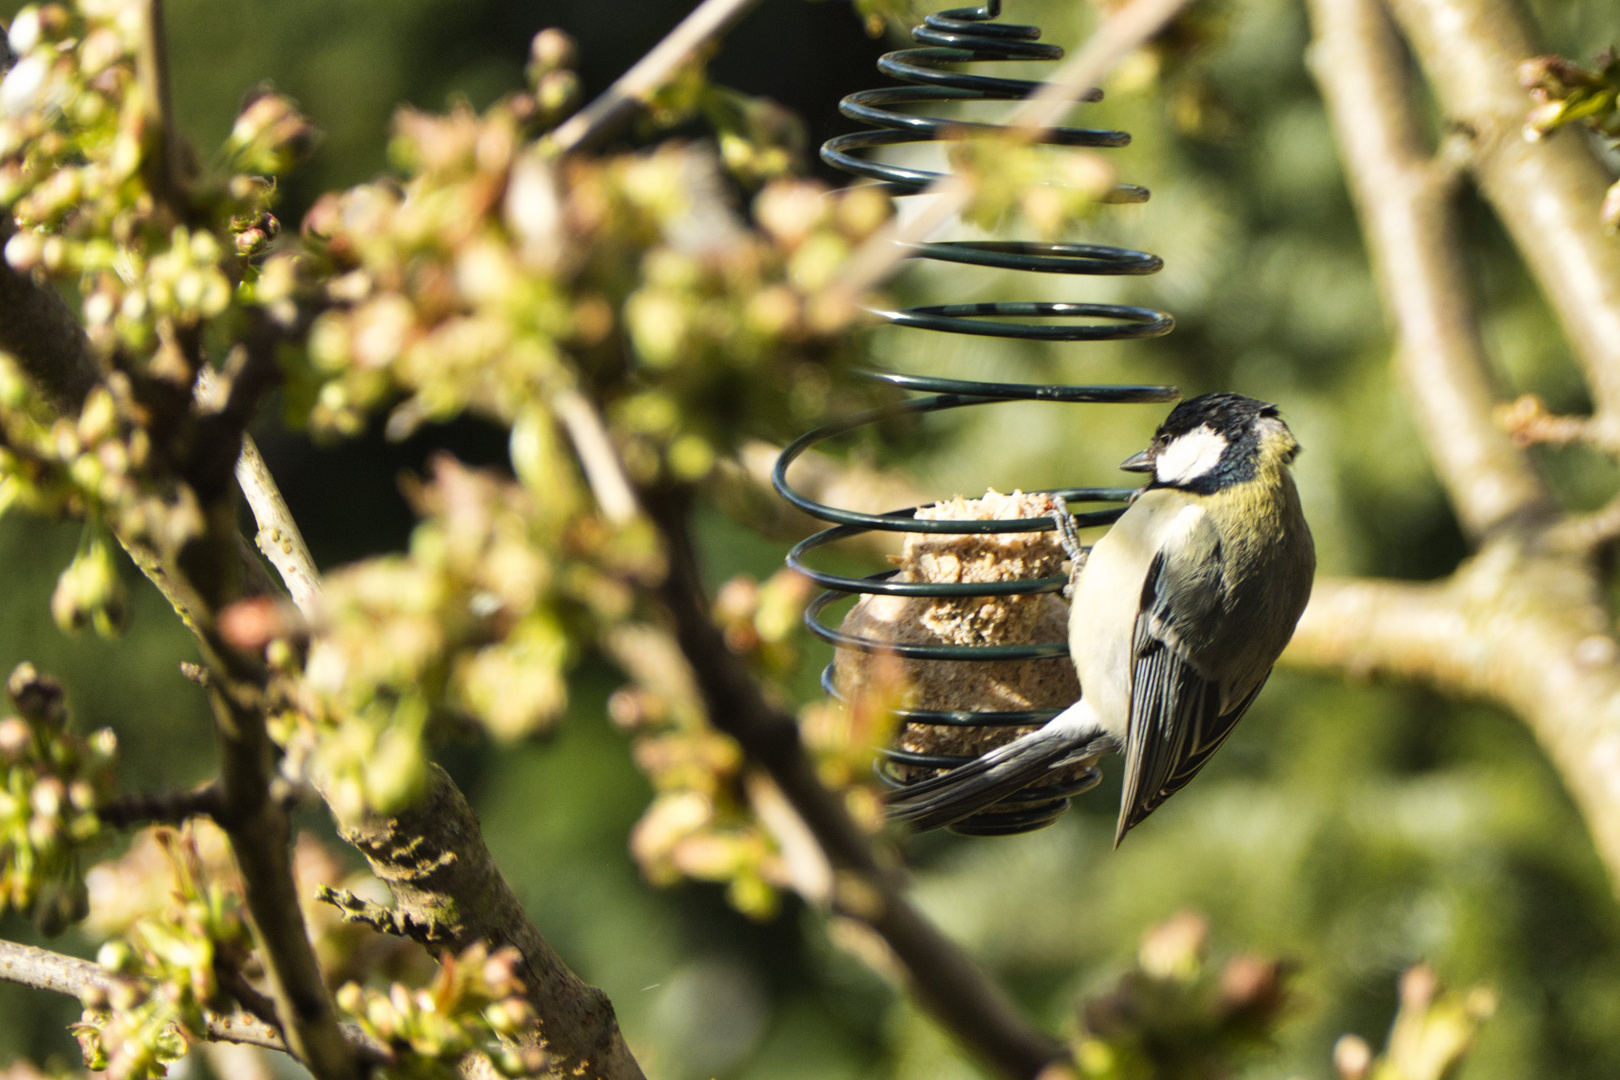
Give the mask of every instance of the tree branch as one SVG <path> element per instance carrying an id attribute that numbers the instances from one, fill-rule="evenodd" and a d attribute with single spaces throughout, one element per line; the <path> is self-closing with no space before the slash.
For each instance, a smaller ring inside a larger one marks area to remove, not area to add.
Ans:
<path id="1" fill-rule="evenodd" d="M 611 1002 L 603 992 L 584 983 L 570 970 L 532 924 L 483 843 L 478 820 L 460 791 L 439 767 L 430 769 L 425 794 L 416 804 L 393 817 L 378 816 L 340 828 L 340 834 L 366 857 L 374 873 L 389 886 L 396 899 L 396 925 L 423 944 L 458 949 L 486 941 L 492 950 L 512 944 L 524 957 L 519 975 L 542 1023 L 531 1041 L 545 1049 L 553 1076 L 612 1080 L 641 1080 L 643 1073 L 624 1043 Z"/>
<path id="2" fill-rule="evenodd" d="M 273 747 L 266 729 L 262 688 L 249 681 L 213 679 L 207 690 L 214 713 L 221 763 L 222 813 L 218 819 L 230 838 L 269 985 L 290 1047 L 319 1080 L 339 1080 L 357 1075 L 352 1051 L 339 1029 L 335 1009 L 308 936 L 291 861 L 291 827 L 287 809 L 271 793 Z"/>
<path id="3" fill-rule="evenodd" d="M 146 179 L 157 202 L 168 206 L 181 222 L 187 220 L 188 210 L 184 187 L 181 144 L 174 119 L 166 40 L 163 0 L 144 0 L 141 6 L 141 37 L 136 59 L 137 79 L 141 90 L 145 126 L 143 163 Z"/>
<path id="4" fill-rule="evenodd" d="M 223 795 L 218 783 L 209 783 L 191 790 L 125 794 L 97 808 L 97 817 L 105 824 L 122 829 L 153 824 L 178 825 L 193 817 L 206 816 L 217 820 L 225 811 Z"/>
<path id="5" fill-rule="evenodd" d="M 1448 584 L 1415 584 L 1375 581 L 1317 581 L 1310 606 L 1281 662 L 1296 669 L 1417 680 L 1448 695 L 1488 701 L 1512 710 L 1527 724 L 1558 770 L 1592 832 L 1596 849 L 1620 892 L 1620 651 L 1590 563 L 1579 557 L 1538 552 L 1528 557 L 1501 543 L 1465 564 Z"/>
<path id="6" fill-rule="evenodd" d="M 550 141 L 565 153 L 595 149 L 610 137 L 642 108 L 649 96 L 661 87 L 708 42 L 722 34 L 757 4 L 759 0 L 704 0 L 663 39 L 598 97 L 555 129 L 549 136 Z"/>
<path id="7" fill-rule="evenodd" d="M 134 537 L 119 537 L 144 569 L 159 569 L 159 583 L 198 638 L 213 677 L 205 688 L 214 716 L 221 771 L 219 824 L 226 830 L 242 878 L 244 898 L 285 1040 L 317 1080 L 353 1080 L 359 1075 L 353 1050 L 343 1035 L 306 927 L 293 872 L 289 812 L 271 793 L 274 748 L 266 724 L 268 674 L 261 662 L 234 652 L 215 632 L 216 615 L 248 594 L 235 506 L 229 487 L 231 464 L 240 458 L 243 433 L 274 369 L 275 327 L 259 312 L 249 312 L 242 378 L 222 377 L 216 395 L 202 382 L 180 388 L 194 443 L 177 463 L 177 479 L 187 483 L 203 506 L 204 531 L 170 559 Z M 171 106 L 162 0 L 144 0 L 141 41 L 136 64 L 145 112 L 143 165 L 154 200 L 180 222 L 190 217 L 179 139 Z M 177 328 L 174 332 L 185 353 L 192 380 L 200 380 L 206 365 L 199 331 Z"/>
<path id="8" fill-rule="evenodd" d="M 293 602 L 306 617 L 313 615 L 313 606 L 320 593 L 319 574 L 298 527 L 266 463 L 252 439 L 244 434 L 235 472 L 239 487 L 257 523 L 256 545 L 284 582 Z"/>
<path id="9" fill-rule="evenodd" d="M 1517 64 L 1539 52 L 1527 18 L 1514 0 L 1390 0 L 1391 8 L 1423 66 L 1447 120 L 1473 137 L 1472 171 L 1482 191 L 1500 217 L 1561 322 L 1574 351 L 1584 366 L 1602 423 L 1620 430 L 1620 245 L 1604 234 L 1598 212 L 1610 179 L 1579 132 L 1564 132 L 1531 144 L 1521 134 L 1531 102 L 1517 80 Z"/>
<path id="10" fill-rule="evenodd" d="M 1424 147 L 1399 42 L 1378 0 L 1309 0 L 1314 33 L 1310 65 L 1328 106 L 1378 281 L 1398 339 L 1396 357 L 1430 455 L 1466 533 L 1477 540 L 1501 525 L 1547 516 L 1553 508 L 1545 485 L 1511 438 L 1492 421 L 1494 395 L 1484 344 L 1477 322 L 1446 170 L 1431 160 Z"/>
<path id="11" fill-rule="evenodd" d="M 111 992 L 118 980 L 95 963 L 31 946 L 0 940 L 0 980 L 81 999 L 90 991 Z M 225 1014 L 205 1010 L 205 1030 L 201 1034 L 208 1040 L 256 1046 L 285 1053 L 291 1052 L 275 1027 L 249 1014 L 241 1012 Z M 385 1045 L 369 1037 L 355 1025 L 343 1025 L 343 1033 L 357 1055 L 368 1062 L 380 1063 L 393 1060 L 393 1055 Z"/>
<path id="12" fill-rule="evenodd" d="M 1028 1025 L 998 988 L 903 896 L 896 872 L 879 861 L 867 838 L 836 795 L 822 784 L 801 742 L 795 718 L 768 703 L 710 619 L 688 532 L 688 499 L 682 492 L 644 491 L 642 501 L 662 534 L 671 567 L 662 592 L 673 621 L 676 639 L 694 673 L 709 718 L 716 728 L 735 738 L 749 758 L 766 771 L 823 850 L 835 870 L 852 889 L 834 890 L 866 897 L 866 902 L 843 905 L 841 913 L 860 920 L 882 937 L 904 969 L 912 996 L 950 1033 L 1000 1075 L 1018 1080 L 1032 1079 L 1063 1054 L 1061 1043 Z"/>
<path id="13" fill-rule="evenodd" d="M 1446 582 L 1431 584 L 1321 580 L 1282 663 L 1296 668 L 1415 680 L 1452 695 L 1490 701 L 1517 713 L 1534 733 L 1570 789 L 1615 886 L 1620 892 L 1620 655 L 1593 550 L 1620 527 L 1620 507 L 1578 517 L 1559 513 L 1520 453 L 1493 432 L 1490 389 L 1475 316 L 1467 303 L 1459 237 L 1434 166 L 1424 160 L 1411 91 L 1400 73 L 1403 58 L 1377 0 L 1309 0 L 1316 36 L 1313 67 L 1326 97 L 1362 218 L 1364 236 L 1401 341 L 1400 363 L 1417 405 L 1417 420 L 1460 519 L 1483 544 Z M 1605 343 L 1582 339 L 1602 329 L 1604 313 L 1570 312 L 1571 297 L 1602 298 L 1610 268 L 1620 270 L 1620 247 L 1598 253 L 1597 199 L 1581 204 L 1580 177 L 1591 163 L 1567 138 L 1561 151 L 1525 145 L 1517 137 L 1525 106 L 1512 72 L 1530 46 L 1507 0 L 1392 0 L 1448 113 L 1469 121 L 1474 137 L 1473 170 L 1532 265 L 1585 359 L 1601 409 L 1620 417 L 1620 333 Z"/>

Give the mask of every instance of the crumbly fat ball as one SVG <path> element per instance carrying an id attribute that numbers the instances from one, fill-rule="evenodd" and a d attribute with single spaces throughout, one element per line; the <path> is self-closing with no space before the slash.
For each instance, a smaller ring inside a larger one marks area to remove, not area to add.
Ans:
<path id="1" fill-rule="evenodd" d="M 901 644 L 1004 645 L 1059 641 L 1067 639 L 1068 607 L 1055 593 L 953 598 L 863 597 L 842 621 L 843 632 L 868 639 Z M 1067 707 L 1080 696 L 1072 663 L 1066 658 L 1009 662 L 898 660 L 907 686 L 906 703 L 910 708 L 993 712 Z M 897 580 L 913 582 L 990 582 L 1061 575 L 1065 556 L 1054 531 L 970 535 L 905 534 Z M 895 738 L 899 748 L 918 753 L 976 756 L 1034 730 L 1035 726 L 966 728 L 906 723 Z M 955 498 L 917 511 L 918 520 L 982 520 L 1050 517 L 1054 500 L 1046 494 L 990 492 L 980 499 Z M 876 654 L 839 648 L 834 661 L 839 690 L 848 698 L 862 693 L 875 675 Z M 932 774 L 933 770 L 902 767 L 897 774 L 910 781 Z M 1084 770 L 1062 771 L 1065 780 Z"/>

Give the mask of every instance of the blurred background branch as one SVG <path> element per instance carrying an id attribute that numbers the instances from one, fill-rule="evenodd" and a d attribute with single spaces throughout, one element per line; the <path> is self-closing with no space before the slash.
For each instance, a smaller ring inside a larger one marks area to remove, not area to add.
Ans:
<path id="1" fill-rule="evenodd" d="M 1398 335 L 1397 356 L 1426 447 L 1478 551 L 1444 584 L 1321 580 L 1284 662 L 1303 668 L 1416 679 L 1453 695 L 1493 701 L 1513 709 L 1534 731 L 1581 807 L 1616 889 L 1620 890 L 1620 656 L 1604 599 L 1602 567 L 1595 550 L 1614 535 L 1589 519 L 1573 530 L 1554 510 L 1550 495 L 1521 450 L 1496 425 L 1493 389 L 1452 206 L 1454 191 L 1422 147 L 1414 90 L 1406 81 L 1399 43 L 1379 0 L 1312 0 L 1313 70 L 1327 100 L 1386 305 Z M 1514 70 L 1531 45 L 1517 14 L 1494 0 L 1459 5 L 1443 0 L 1395 0 L 1442 104 L 1475 138 L 1474 172 L 1563 318 L 1604 410 L 1613 408 L 1605 384 L 1620 372 L 1612 351 L 1620 339 L 1603 329 L 1620 295 L 1620 248 L 1602 236 L 1595 213 L 1605 185 L 1587 149 L 1571 138 L 1530 144 L 1520 136 L 1525 108 Z"/>
<path id="2" fill-rule="evenodd" d="M 1471 138 L 1470 170 L 1480 190 L 1500 218 L 1560 322 L 1574 352 L 1586 372 L 1599 422 L 1611 427 L 1620 413 L 1620 249 L 1591 208 L 1600 206 L 1611 180 L 1587 141 L 1574 131 L 1533 142 L 1524 137 L 1528 99 L 1518 77 L 1519 64 L 1541 52 L 1523 9 L 1513 0 L 1390 0 L 1391 7 L 1424 71 L 1447 124 Z"/>

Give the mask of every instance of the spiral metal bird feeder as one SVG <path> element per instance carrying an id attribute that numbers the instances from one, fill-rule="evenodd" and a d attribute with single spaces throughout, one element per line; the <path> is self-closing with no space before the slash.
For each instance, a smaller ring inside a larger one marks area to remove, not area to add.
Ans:
<path id="1" fill-rule="evenodd" d="M 852 596 L 987 597 L 1059 592 L 1068 582 L 1060 576 L 993 582 L 925 582 L 894 580 L 897 570 L 856 578 L 824 572 L 806 562 L 816 549 L 871 531 L 956 535 L 1039 532 L 1054 528 L 1051 517 L 966 521 L 916 519 L 919 506 L 875 515 L 825 505 L 796 491 L 786 479 L 790 464 L 816 444 L 892 418 L 1007 402 L 1120 403 L 1168 402 L 1180 395 L 1172 386 L 1030 384 L 951 379 L 870 370 L 861 374 L 914 396 L 818 428 L 793 441 L 777 459 L 772 481 L 784 499 L 832 526 L 802 541 L 787 555 L 787 564 L 825 588 L 805 612 L 810 631 L 841 649 L 887 651 L 911 660 L 983 663 L 1066 657 L 1066 641 L 1013 645 L 899 644 L 845 632 L 822 621 L 829 607 Z M 852 93 L 841 102 L 840 113 L 871 128 L 827 140 L 820 153 L 828 164 L 903 196 L 920 193 L 941 174 L 881 162 L 865 152 L 907 144 L 947 142 L 1005 129 L 1003 125 L 927 115 L 923 110 L 945 103 L 1023 99 L 1043 83 L 953 70 L 960 64 L 990 61 L 1056 61 L 1064 50 L 1041 42 L 1039 27 L 1000 22 L 1000 1 L 932 14 L 911 34 L 918 45 L 882 56 L 878 69 L 903 85 Z M 990 301 L 873 311 L 882 321 L 923 331 L 1054 342 L 1097 342 L 1158 336 L 1170 332 L 1174 321 L 1164 312 L 1142 307 L 1059 301 Z M 1147 275 L 1162 269 L 1161 258 L 1143 252 L 1096 244 L 980 240 L 920 243 L 906 253 L 910 258 L 1053 275 Z M 1068 808 L 1072 797 L 1096 785 L 1101 775 L 1092 769 L 1018 791 L 990 810 L 951 826 L 959 834 L 996 835 L 1029 831 L 1051 824 Z M 899 713 L 901 722 L 965 729 L 1024 727 L 1046 723 L 1059 709 L 1000 711 L 906 709 Z M 1076 487 L 1052 490 L 1078 509 L 1073 516 L 1080 527 L 1112 523 L 1134 488 Z M 890 747 L 883 754 L 878 774 L 894 788 L 927 771 L 952 768 L 971 758 Z M 1058 127 L 1043 131 L 1034 141 L 1052 146 L 1104 148 L 1125 146 L 1130 136 L 1122 131 Z M 1146 189 L 1120 185 L 1112 201 L 1144 202 Z M 821 678 L 829 694 L 840 695 L 830 663 Z"/>

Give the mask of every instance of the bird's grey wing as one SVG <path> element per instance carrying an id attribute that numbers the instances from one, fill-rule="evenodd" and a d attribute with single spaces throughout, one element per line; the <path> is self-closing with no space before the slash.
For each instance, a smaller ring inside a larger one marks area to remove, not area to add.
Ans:
<path id="1" fill-rule="evenodd" d="M 1198 646 L 1220 632 L 1221 595 L 1219 538 L 1207 527 L 1174 549 L 1159 552 L 1148 568 L 1133 636 L 1131 705 L 1126 737 L 1124 787 L 1115 843 L 1194 777 L 1232 730 L 1257 695 L 1270 670 L 1259 673 L 1250 686 L 1228 687 L 1207 678 L 1195 662 Z"/>

